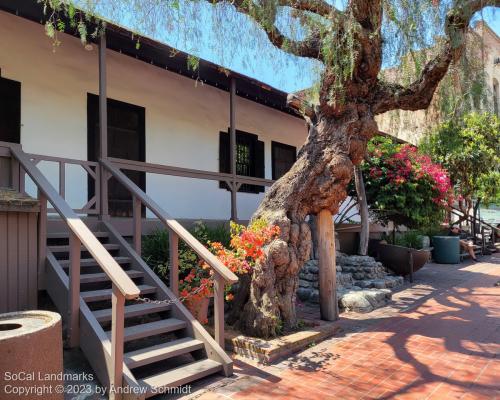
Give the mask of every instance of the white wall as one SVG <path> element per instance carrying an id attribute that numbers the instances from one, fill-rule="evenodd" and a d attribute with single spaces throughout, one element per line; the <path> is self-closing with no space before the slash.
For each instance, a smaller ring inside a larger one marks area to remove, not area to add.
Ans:
<path id="1" fill-rule="evenodd" d="M 0 65 L 2 77 L 21 81 L 21 142 L 25 151 L 33 153 L 79 159 L 87 159 L 87 92 L 98 93 L 98 69 L 97 48 L 87 52 L 76 38 L 66 35 L 60 37 L 62 44 L 53 52 L 51 40 L 44 34 L 43 26 L 0 11 Z M 204 85 L 197 84 L 192 80 L 112 51 L 108 51 L 108 97 L 146 108 L 146 161 L 156 163 L 214 171 L 218 171 L 218 151 L 219 131 L 227 130 L 229 123 L 229 93 Z M 146 189 L 174 218 L 228 219 L 230 214 L 230 193 L 218 187 L 218 182 L 147 174 Z M 306 128 L 302 120 L 238 97 L 236 107 L 237 129 L 257 134 L 265 143 L 265 177 L 271 179 L 271 140 L 300 147 L 306 138 Z M 80 206 L 86 201 L 86 175 L 76 167 L 67 173 L 66 189 L 71 206 Z M 263 195 L 238 193 L 238 212 L 241 219 L 249 219 Z M 44 172 L 56 186 L 59 182 L 53 165 L 40 165 Z"/>

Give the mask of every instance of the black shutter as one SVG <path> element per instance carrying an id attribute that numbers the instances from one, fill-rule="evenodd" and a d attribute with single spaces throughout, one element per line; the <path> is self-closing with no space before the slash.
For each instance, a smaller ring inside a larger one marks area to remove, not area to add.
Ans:
<path id="1" fill-rule="evenodd" d="M 287 173 L 296 161 L 296 147 L 273 141 L 272 144 L 272 176 L 273 180 L 277 180 Z"/>
<path id="2" fill-rule="evenodd" d="M 21 83 L 19 82 L 3 78 L 0 78 L 0 141 L 15 143 L 20 143 L 21 110 Z"/>
<path id="3" fill-rule="evenodd" d="M 255 164 L 255 177 L 260 178 L 265 178 L 265 150 L 263 141 L 256 141 L 254 162 Z M 255 193 L 259 193 L 264 192 L 264 186 L 257 186 L 253 185 L 255 189 Z"/>
<path id="4" fill-rule="evenodd" d="M 230 138 L 228 133 L 224 132 L 220 132 L 219 137 L 219 172 L 224 173 L 230 173 Z M 219 181 L 219 187 L 225 189 L 229 190 L 229 188 L 224 181 Z"/>

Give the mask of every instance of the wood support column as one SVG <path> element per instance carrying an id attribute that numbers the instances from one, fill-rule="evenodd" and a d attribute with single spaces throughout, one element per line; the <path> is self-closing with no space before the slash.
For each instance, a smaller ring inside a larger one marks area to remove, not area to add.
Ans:
<path id="1" fill-rule="evenodd" d="M 107 159 L 108 155 L 108 136 L 107 107 L 107 85 L 106 62 L 106 39 L 105 32 L 103 32 L 99 41 L 99 159 Z M 108 202 L 108 175 L 104 168 L 100 165 L 100 217 L 103 221 L 109 219 Z"/>
<path id="2" fill-rule="evenodd" d="M 321 320 L 333 321 L 338 319 L 338 306 L 336 286 L 336 264 L 334 226 L 331 212 L 325 209 L 319 212 L 317 218 L 317 234 L 319 262 L 319 286 L 320 308 Z"/>
<path id="3" fill-rule="evenodd" d="M 235 116 L 236 111 L 235 107 L 236 97 L 236 82 L 235 78 L 231 78 L 230 87 L 230 172 L 232 175 L 232 184 L 230 185 L 231 193 L 231 221 L 237 221 L 237 193 L 238 189 L 236 183 L 236 114 Z"/>
<path id="4" fill-rule="evenodd" d="M 359 166 L 355 166 L 354 169 L 355 186 L 357 194 L 359 209 L 361 220 L 361 227 L 359 249 L 359 254 L 365 256 L 368 254 L 369 236 L 369 216 L 364 181 L 362 172 Z"/>

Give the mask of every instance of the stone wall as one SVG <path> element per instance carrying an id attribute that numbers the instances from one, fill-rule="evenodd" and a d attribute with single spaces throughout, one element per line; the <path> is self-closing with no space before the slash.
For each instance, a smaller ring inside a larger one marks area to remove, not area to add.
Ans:
<path id="1" fill-rule="evenodd" d="M 387 304 L 391 297 L 391 289 L 403 284 L 403 278 L 389 274 L 384 266 L 371 257 L 365 256 L 351 256 L 341 253 L 337 253 L 336 261 L 337 265 L 337 293 L 340 309 L 367 312 Z M 310 260 L 303 267 L 299 276 L 299 288 L 296 294 L 301 302 L 319 303 L 319 271 L 318 260 Z"/>

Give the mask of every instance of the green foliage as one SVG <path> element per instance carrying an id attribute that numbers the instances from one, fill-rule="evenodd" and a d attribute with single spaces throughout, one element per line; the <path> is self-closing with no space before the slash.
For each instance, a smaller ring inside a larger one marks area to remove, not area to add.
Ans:
<path id="1" fill-rule="evenodd" d="M 169 238 L 168 231 L 162 229 L 154 232 L 150 235 L 143 237 L 142 244 L 142 257 L 155 272 L 166 282 L 168 281 L 169 243 Z M 229 230 L 224 224 L 214 227 L 209 227 L 201 222 L 197 222 L 190 231 L 196 239 L 200 241 L 203 245 L 208 246 L 208 242 L 220 242 L 225 246 L 229 246 L 230 236 Z M 190 270 L 198 265 L 199 258 L 195 252 L 181 240 L 179 242 L 179 269 L 181 279 L 190 272 Z"/>
<path id="2" fill-rule="evenodd" d="M 453 119 L 443 123 L 434 131 L 424 138 L 421 148 L 428 152 L 435 161 L 440 163 L 448 170 L 457 195 L 466 199 L 481 198 L 483 204 L 500 203 L 500 120 L 495 115 L 488 113 L 470 113 L 457 120 Z"/>
<path id="3" fill-rule="evenodd" d="M 420 249 L 423 247 L 422 242 L 422 235 L 419 231 L 413 230 L 399 233 L 395 234 L 395 239 L 393 242 L 391 235 L 390 237 L 391 239 L 388 240 L 390 244 L 394 244 L 400 246 L 416 249 Z"/>
<path id="4" fill-rule="evenodd" d="M 429 226 L 444 219 L 444 207 L 449 200 L 449 182 L 445 172 L 437 165 L 431 163 L 430 158 L 417 152 L 415 148 L 405 145 L 400 145 L 385 137 L 375 137 L 368 143 L 368 160 L 362 163 L 362 168 L 369 211 L 372 217 L 380 222 L 385 224 L 392 221 L 398 225 L 404 225 L 410 228 L 419 228 Z"/>

